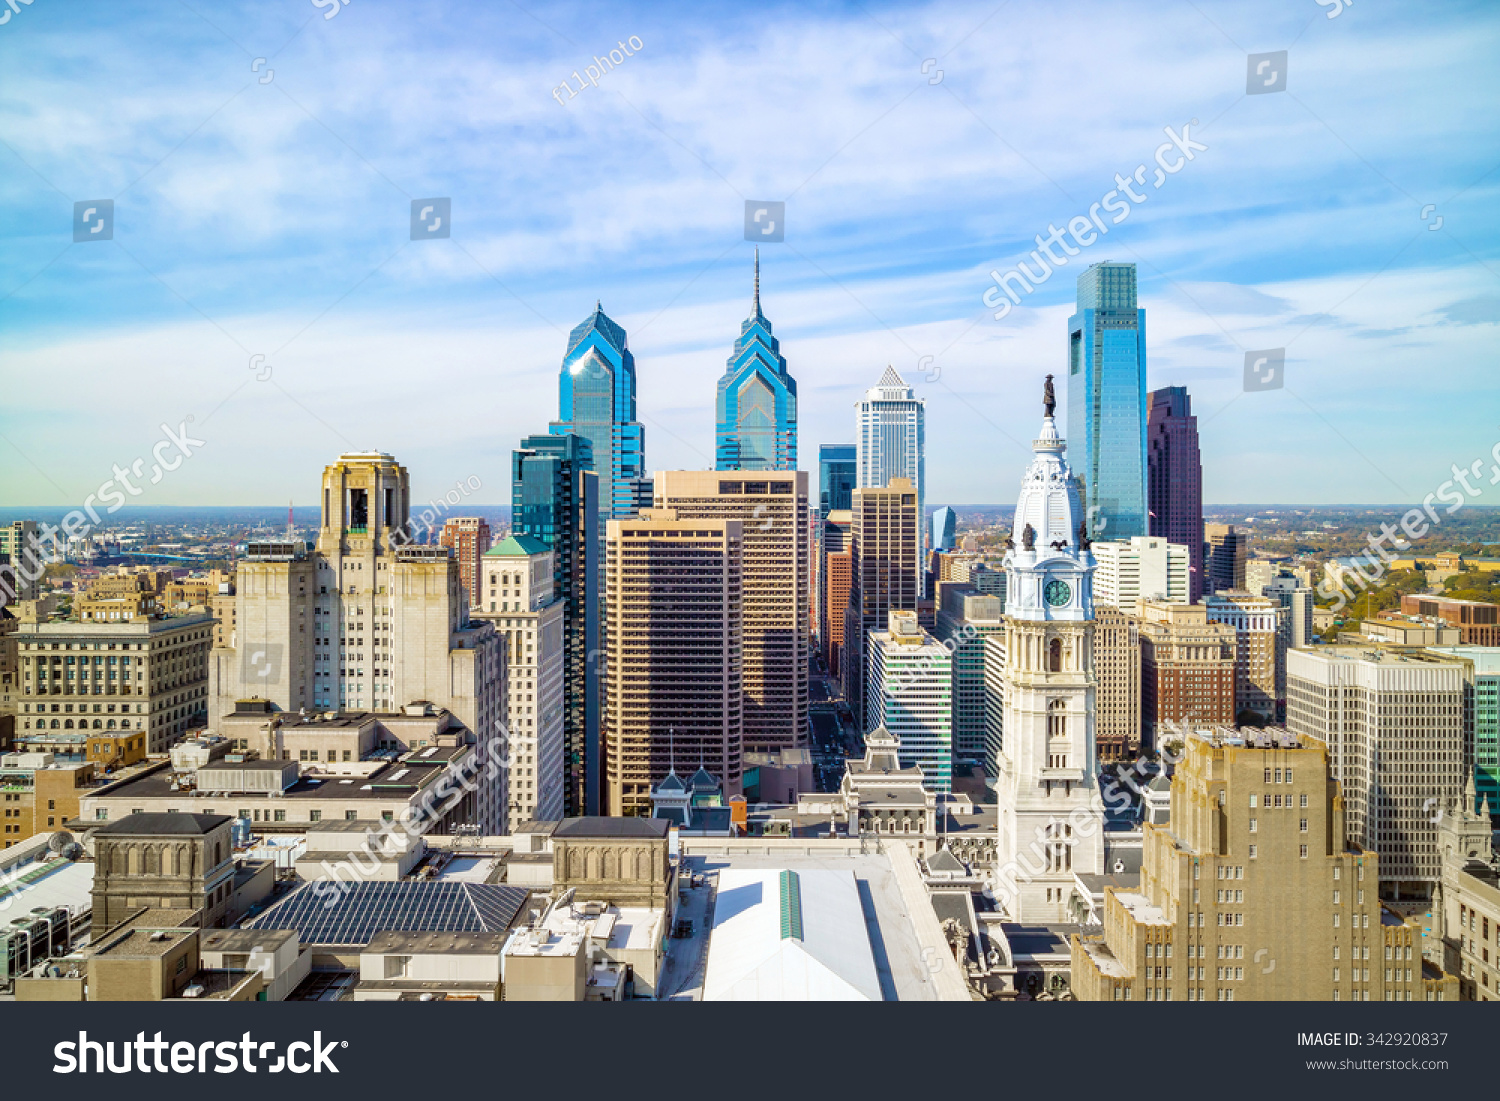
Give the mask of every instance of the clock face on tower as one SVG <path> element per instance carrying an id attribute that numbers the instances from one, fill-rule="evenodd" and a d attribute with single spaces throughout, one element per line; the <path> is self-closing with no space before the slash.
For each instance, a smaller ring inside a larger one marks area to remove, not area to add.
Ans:
<path id="1" fill-rule="evenodd" d="M 1057 579 L 1052 579 L 1047 581 L 1044 587 L 1044 597 L 1048 604 L 1054 607 L 1060 607 L 1067 604 L 1071 598 L 1071 589 L 1067 582 Z"/>

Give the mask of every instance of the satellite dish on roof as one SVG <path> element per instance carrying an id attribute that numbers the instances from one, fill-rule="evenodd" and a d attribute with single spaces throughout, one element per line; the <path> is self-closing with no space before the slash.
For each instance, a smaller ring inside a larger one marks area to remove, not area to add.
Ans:
<path id="1" fill-rule="evenodd" d="M 48 849 L 52 852 L 60 855 L 67 855 L 71 847 L 75 845 L 75 841 L 72 835 L 66 831 L 57 831 L 50 836 L 48 843 Z"/>

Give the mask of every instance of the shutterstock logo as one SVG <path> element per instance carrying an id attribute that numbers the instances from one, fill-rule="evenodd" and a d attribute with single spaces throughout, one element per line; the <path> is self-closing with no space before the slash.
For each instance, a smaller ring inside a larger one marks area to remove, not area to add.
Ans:
<path id="1" fill-rule="evenodd" d="M 143 1073 L 203 1074 L 209 1072 L 228 1074 L 242 1070 L 248 1073 L 340 1073 L 331 1057 L 334 1050 L 348 1047 L 348 1041 L 322 1041 L 321 1031 L 314 1031 L 311 1041 L 296 1041 L 287 1045 L 284 1054 L 276 1055 L 276 1041 L 256 1042 L 247 1030 L 238 1041 L 165 1041 L 159 1031 L 148 1041 L 142 1031 L 132 1040 L 90 1041 L 87 1031 L 79 1031 L 77 1040 L 61 1041 L 54 1046 L 54 1074 L 106 1073 L 111 1074 Z"/>

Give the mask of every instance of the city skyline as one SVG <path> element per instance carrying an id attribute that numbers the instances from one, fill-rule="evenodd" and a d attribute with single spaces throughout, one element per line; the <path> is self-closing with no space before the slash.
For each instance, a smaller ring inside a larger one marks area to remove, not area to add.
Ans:
<path id="1" fill-rule="evenodd" d="M 753 247 L 738 233 L 745 198 L 786 197 L 786 241 L 762 247 L 786 359 L 802 366 L 799 425 L 805 448 L 847 438 L 847 409 L 876 368 L 893 363 L 933 407 L 931 502 L 1011 500 L 1029 429 L 1020 413 L 1032 377 L 1059 368 L 1076 270 L 1104 259 L 1140 264 L 1140 304 L 1151 311 L 1148 388 L 1186 383 L 1201 421 L 1206 502 L 1371 503 L 1421 499 L 1473 452 L 1489 453 L 1497 432 L 1474 401 L 1499 300 L 1488 280 L 1494 87 L 1479 82 L 1474 112 L 1440 110 L 1422 73 L 1492 53 L 1497 23 L 1484 9 L 1434 11 L 1418 28 L 1370 9 L 1328 21 L 1321 10 L 1223 5 L 1169 19 L 1172 35 L 1127 7 L 1098 12 L 1096 31 L 1122 44 L 1077 88 L 1035 58 L 1060 55 L 1069 29 L 1035 7 L 1012 11 L 1003 28 L 938 5 L 883 14 L 879 24 L 853 8 L 812 19 L 787 9 L 766 29 L 745 16 L 704 15 L 705 27 L 743 46 L 733 59 L 648 10 L 620 14 L 620 32 L 644 43 L 605 83 L 559 105 L 549 89 L 606 43 L 582 13 L 493 35 L 499 16 L 463 7 L 416 31 L 373 2 L 330 20 L 244 5 L 204 19 L 116 9 L 80 31 L 63 12 L 31 7 L 0 36 L 10 118 L 0 155 L 14 272 L 0 288 L 0 319 L 12 338 L 0 361 L 16 386 L 0 421 L 8 452 L 0 494 L 17 505 L 75 504 L 190 414 L 206 455 L 154 485 L 141 504 L 277 504 L 297 495 L 300 470 L 350 448 L 399 452 L 419 475 L 417 497 L 475 476 L 502 502 L 509 449 L 555 410 L 554 372 L 570 325 L 597 298 L 632 335 L 640 369 L 640 418 L 653 435 L 646 469 L 703 469 L 713 464 L 712 386 L 743 308 L 743 273 Z M 1135 212 L 997 322 L 982 302 L 992 271 L 1010 270 L 1052 226 L 1065 225 L 1193 117 L 1193 141 L 1208 146 Z M 1245 96 L 1245 53 L 1290 49 L 1287 94 Z M 70 201 L 114 198 L 113 242 L 69 243 Z M 451 197 L 452 239 L 411 243 L 407 207 L 422 196 Z M 1285 391 L 1243 393 L 1245 351 L 1287 347 Z M 543 185 L 582 151 L 603 158 L 605 184 Z M 102 61 L 81 79 L 60 60 L 70 35 Z M 810 71 L 785 44 L 800 40 L 851 65 Z M 1431 450 L 1409 428 L 1415 416 L 1443 417 L 1449 442 Z M 685 107 L 681 79 L 711 59 L 720 75 Z M 124 89 L 130 109 L 92 118 L 104 88 Z M 1448 365 L 1398 401 L 1416 360 Z M 531 157 L 490 156 L 499 135 L 517 136 Z M 1061 153 L 1045 136 L 1065 121 L 1080 138 Z M 975 439 L 998 460 L 977 466 L 963 460 Z M 285 430 L 274 455 L 261 442 L 271 419 Z M 1410 82 L 1382 80 L 1395 50 Z M 90 403 L 56 379 L 87 377 Z M 809 100 L 822 105 L 816 127 L 798 126 Z M 745 127 L 776 142 L 729 143 Z M 402 65 L 371 64 L 385 50 L 401 50 Z"/>

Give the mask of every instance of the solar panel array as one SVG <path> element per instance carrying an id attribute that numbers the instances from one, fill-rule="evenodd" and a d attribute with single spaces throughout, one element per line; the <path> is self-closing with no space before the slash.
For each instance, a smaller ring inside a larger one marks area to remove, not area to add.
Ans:
<path id="1" fill-rule="evenodd" d="M 378 932 L 504 932 L 529 897 L 526 889 L 496 884 L 410 881 L 353 883 L 320 885 L 308 884 L 249 923 L 251 927 L 267 929 L 296 929 L 302 944 L 367 945 Z"/>

